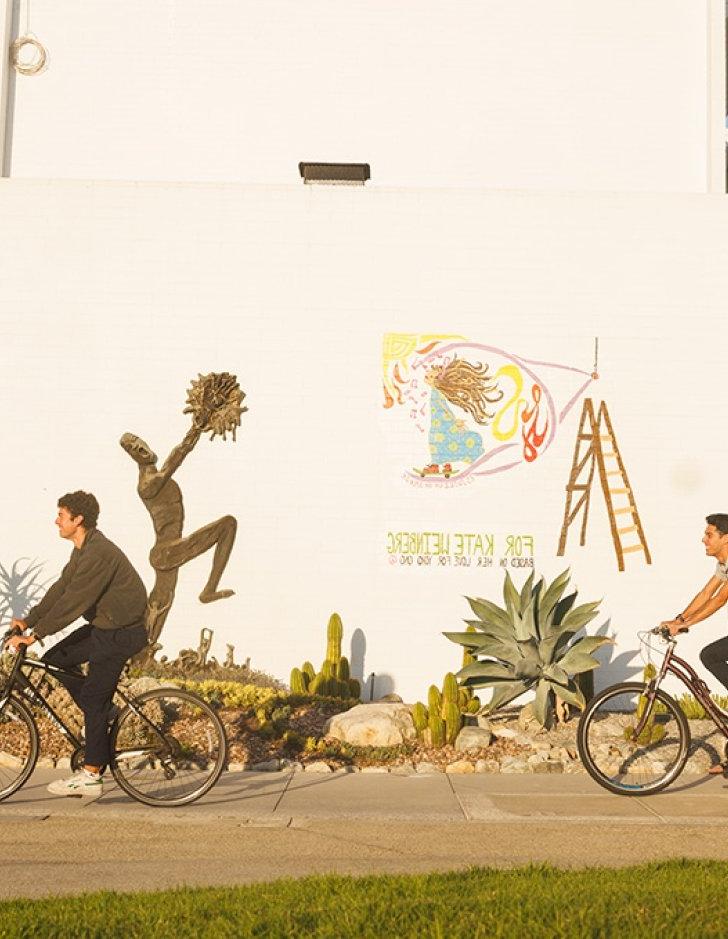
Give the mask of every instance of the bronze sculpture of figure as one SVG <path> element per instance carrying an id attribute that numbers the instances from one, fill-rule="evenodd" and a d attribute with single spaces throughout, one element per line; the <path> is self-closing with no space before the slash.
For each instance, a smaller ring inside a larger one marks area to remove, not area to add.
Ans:
<path id="1" fill-rule="evenodd" d="M 180 568 L 184 563 L 215 547 L 209 579 L 199 596 L 200 602 L 207 603 L 232 596 L 234 590 L 217 588 L 234 544 L 237 524 L 234 517 L 227 515 L 183 537 L 184 508 L 181 490 L 172 477 L 205 432 L 225 436 L 227 431 L 232 431 L 234 440 L 241 413 L 248 409 L 240 406 L 243 396 L 234 375 L 212 373 L 194 382 L 188 396 L 189 406 L 184 413 L 193 412 L 192 426 L 180 443 L 172 450 L 161 468 L 157 467 L 157 457 L 148 445 L 136 435 L 125 432 L 119 443 L 139 466 L 137 491 L 152 520 L 156 540 L 148 556 L 157 576 L 147 606 L 146 623 L 150 644 L 154 644 L 158 638 L 171 608 Z"/>

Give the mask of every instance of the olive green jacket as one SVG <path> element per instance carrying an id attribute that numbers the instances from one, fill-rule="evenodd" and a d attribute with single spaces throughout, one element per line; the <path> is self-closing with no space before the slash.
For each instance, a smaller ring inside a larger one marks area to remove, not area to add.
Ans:
<path id="1" fill-rule="evenodd" d="M 49 589 L 42 600 L 23 619 L 39 639 L 49 636 L 69 625 L 82 616 L 91 624 L 102 629 L 112 629 L 143 623 L 147 598 L 146 590 L 140 577 L 123 552 L 97 529 L 89 529 L 81 547 L 73 549 L 71 556 L 60 577 Z"/>

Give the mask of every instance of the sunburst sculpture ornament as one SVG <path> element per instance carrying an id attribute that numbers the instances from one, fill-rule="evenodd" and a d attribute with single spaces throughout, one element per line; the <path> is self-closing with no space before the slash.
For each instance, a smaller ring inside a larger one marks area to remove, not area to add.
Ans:
<path id="1" fill-rule="evenodd" d="M 200 427 L 202 433 L 210 433 L 211 440 L 219 435 L 225 441 L 229 432 L 236 441 L 236 431 L 240 424 L 240 416 L 249 409 L 241 404 L 246 395 L 239 386 L 235 375 L 226 372 L 220 373 L 198 374 L 198 380 L 193 380 L 187 394 L 187 406 L 184 410 L 185 414 L 192 413 L 196 424 Z"/>

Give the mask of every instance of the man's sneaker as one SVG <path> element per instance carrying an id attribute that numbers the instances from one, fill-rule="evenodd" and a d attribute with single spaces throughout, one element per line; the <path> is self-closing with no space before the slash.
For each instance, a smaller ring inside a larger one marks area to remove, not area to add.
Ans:
<path id="1" fill-rule="evenodd" d="M 47 790 L 54 794 L 75 797 L 86 797 L 99 798 L 103 792 L 103 778 L 99 776 L 82 769 L 69 778 L 55 781 L 48 785 Z"/>

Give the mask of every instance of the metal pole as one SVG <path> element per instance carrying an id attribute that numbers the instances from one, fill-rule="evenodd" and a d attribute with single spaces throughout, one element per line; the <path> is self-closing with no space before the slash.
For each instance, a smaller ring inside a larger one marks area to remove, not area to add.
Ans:
<path id="1" fill-rule="evenodd" d="M 10 60 L 10 46 L 14 39 L 15 23 L 14 12 L 15 0 L 0 0 L 0 177 L 6 177 L 10 176 L 11 152 L 12 124 L 12 111 L 15 87 Z"/>

